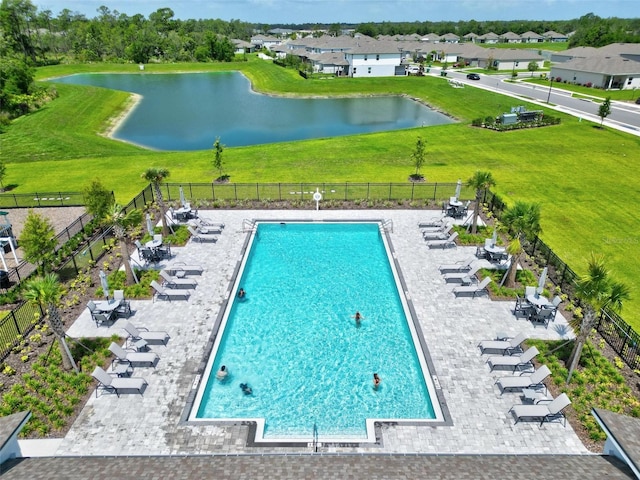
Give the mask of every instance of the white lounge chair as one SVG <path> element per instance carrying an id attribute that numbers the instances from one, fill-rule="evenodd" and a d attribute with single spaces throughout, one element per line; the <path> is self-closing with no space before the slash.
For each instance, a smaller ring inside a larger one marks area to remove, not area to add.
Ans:
<path id="1" fill-rule="evenodd" d="M 486 350 L 501 352 L 504 355 L 510 355 L 522 352 L 521 344 L 527 339 L 526 335 L 521 332 L 514 337 L 508 340 L 487 340 L 481 341 L 478 345 L 481 351 L 481 354 L 484 354 Z"/>
<path id="2" fill-rule="evenodd" d="M 165 271 L 172 275 L 180 277 L 186 275 L 201 275 L 204 270 L 202 266 L 196 265 L 189 265 L 182 262 L 177 262 L 165 268 Z"/>
<path id="3" fill-rule="evenodd" d="M 503 377 L 499 378 L 495 383 L 500 388 L 501 392 L 521 390 L 527 388 L 536 390 L 539 389 L 544 389 L 546 393 L 546 387 L 544 381 L 551 373 L 546 365 L 543 365 L 530 375 L 526 375 Z"/>
<path id="4" fill-rule="evenodd" d="M 150 286 L 155 290 L 154 299 L 157 297 L 161 299 L 167 299 L 170 301 L 173 299 L 182 299 L 186 300 L 190 297 L 191 291 L 183 289 L 165 289 L 155 281 L 151 281 Z"/>
<path id="5" fill-rule="evenodd" d="M 466 295 L 474 297 L 484 292 L 486 288 L 491 281 L 491 277 L 485 277 L 478 285 L 464 286 L 455 287 L 453 290 L 454 295 L 456 296 Z"/>
<path id="6" fill-rule="evenodd" d="M 448 264 L 440 265 L 438 268 L 441 273 L 446 273 L 465 272 L 469 271 L 472 267 L 472 263 L 477 259 L 473 257 L 469 257 L 468 259 L 458 262 L 454 264 Z"/>
<path id="7" fill-rule="evenodd" d="M 423 231 L 423 240 L 445 240 L 451 235 L 451 231 L 454 227 L 450 225 L 445 228 L 431 231 Z"/>
<path id="8" fill-rule="evenodd" d="M 124 330 L 128 333 L 128 340 L 132 342 L 143 340 L 149 344 L 159 344 L 166 345 L 170 338 L 169 334 L 164 331 L 150 331 L 144 327 L 136 327 L 127 321 L 124 326 Z"/>
<path id="9" fill-rule="evenodd" d="M 190 226 L 194 227 L 199 234 L 222 234 L 222 229 L 224 228 L 224 224 L 217 224 L 212 222 L 208 223 L 203 222 L 200 218 L 196 218 L 188 222 Z"/>
<path id="10" fill-rule="evenodd" d="M 456 247 L 455 241 L 458 236 L 458 232 L 454 232 L 445 240 L 436 240 L 428 241 L 427 244 L 431 249 L 436 248 L 443 248 Z"/>
<path id="11" fill-rule="evenodd" d="M 489 365 L 492 372 L 495 367 L 524 371 L 535 369 L 532 361 L 537 355 L 539 352 L 537 348 L 533 346 L 524 351 L 521 356 L 512 355 L 494 356 L 488 358 L 487 362 Z"/>
<path id="12" fill-rule="evenodd" d="M 185 278 L 179 278 L 176 276 L 171 276 L 168 272 L 164 271 L 160 271 L 160 276 L 163 280 L 163 287 L 166 287 L 170 289 L 179 288 L 195 289 L 197 282 L 195 279 Z"/>
<path id="13" fill-rule="evenodd" d="M 447 283 L 457 282 L 460 283 L 460 282 L 464 283 L 465 278 L 474 276 L 478 272 L 481 267 L 480 264 L 476 264 L 467 272 L 457 272 L 445 274 L 444 273 L 443 277 Z"/>
<path id="14" fill-rule="evenodd" d="M 133 366 L 151 366 L 155 368 L 160 357 L 155 353 L 151 352 L 138 352 L 125 350 L 119 345 L 112 341 L 108 349 L 116 356 L 115 363 L 128 363 Z"/>
<path id="15" fill-rule="evenodd" d="M 224 229 L 225 227 L 225 223 L 215 222 L 214 221 L 205 217 L 200 216 L 196 210 L 196 219 L 195 219 L 199 224 L 204 226 L 215 227 L 219 229 Z"/>
<path id="16" fill-rule="evenodd" d="M 217 238 L 212 234 L 203 234 L 199 233 L 190 225 L 187 226 L 189 232 L 191 233 L 191 238 L 193 241 L 202 242 L 216 242 Z"/>
<path id="17" fill-rule="evenodd" d="M 444 226 L 448 223 L 448 219 L 443 215 L 435 219 L 422 222 L 421 221 L 418 225 L 419 228 L 423 228 L 442 227 Z"/>
<path id="18" fill-rule="evenodd" d="M 92 375 L 99 383 L 96 389 L 96 398 L 98 395 L 98 389 L 101 388 L 110 392 L 116 393 L 118 397 L 127 390 L 133 390 L 142 395 L 148 383 L 143 377 L 132 377 L 126 378 L 118 377 L 114 377 L 97 365 L 92 373 Z"/>
<path id="19" fill-rule="evenodd" d="M 563 393 L 551 401 L 547 400 L 540 400 L 537 404 L 531 405 L 516 405 L 512 407 L 510 411 L 515 418 L 516 424 L 521 420 L 527 418 L 540 419 L 540 425 L 546 422 L 550 422 L 556 420 L 561 420 L 566 428 L 566 417 L 562 411 L 572 403 L 566 394 Z M 549 403 L 541 403 L 543 402 L 551 402 Z"/>

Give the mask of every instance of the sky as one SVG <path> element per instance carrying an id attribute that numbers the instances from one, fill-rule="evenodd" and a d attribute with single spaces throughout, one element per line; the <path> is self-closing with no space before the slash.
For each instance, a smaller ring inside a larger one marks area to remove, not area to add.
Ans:
<path id="1" fill-rule="evenodd" d="M 171 8 L 176 19 L 220 19 L 228 21 L 233 19 L 258 24 L 341 23 L 391 22 L 483 20 L 568 20 L 578 18 L 590 12 L 601 17 L 637 18 L 640 13 L 640 2 L 636 0 L 30 0 L 40 11 L 49 10 L 56 16 L 64 8 L 83 14 L 88 18 L 96 17 L 98 8 L 105 5 L 109 10 L 129 15 L 141 14 L 147 17 L 151 13 L 161 8 Z"/>

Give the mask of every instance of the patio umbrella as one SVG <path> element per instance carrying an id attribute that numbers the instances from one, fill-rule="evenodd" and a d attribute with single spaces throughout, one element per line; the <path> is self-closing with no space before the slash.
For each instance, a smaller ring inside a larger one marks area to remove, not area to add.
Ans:
<path id="1" fill-rule="evenodd" d="M 537 290 L 536 290 L 538 294 L 542 294 L 546 282 L 547 274 L 547 267 L 544 267 L 544 268 L 540 275 Z"/>
<path id="2" fill-rule="evenodd" d="M 102 288 L 106 298 L 109 299 L 109 288 L 108 281 L 106 275 L 103 270 L 100 270 L 99 275 L 101 283 Z"/>
<path id="3" fill-rule="evenodd" d="M 181 187 L 179 188 L 180 202 L 184 208 L 186 201 L 184 193 L 183 187 Z"/>
<path id="4" fill-rule="evenodd" d="M 462 185 L 462 181 L 459 179 L 457 182 L 455 193 L 455 198 L 458 200 L 460 196 L 461 192 Z"/>
<path id="5" fill-rule="evenodd" d="M 497 228 L 494 228 L 492 239 L 492 244 L 494 247 L 497 243 Z"/>
<path id="6" fill-rule="evenodd" d="M 152 237 L 154 234 L 154 229 L 150 214 L 146 214 L 146 224 L 148 232 Z"/>

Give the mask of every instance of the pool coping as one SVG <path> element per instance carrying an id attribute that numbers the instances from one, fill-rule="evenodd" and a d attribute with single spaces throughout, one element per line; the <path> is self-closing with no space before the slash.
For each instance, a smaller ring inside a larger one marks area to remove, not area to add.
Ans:
<path id="1" fill-rule="evenodd" d="M 386 220 L 381 218 L 369 219 L 330 219 L 316 220 L 308 218 L 304 219 L 258 219 L 250 219 L 252 227 L 246 230 L 245 237 L 239 256 L 229 281 L 225 295 L 215 320 L 201 360 L 196 371 L 195 377 L 188 395 L 178 425 L 196 425 L 249 426 L 245 447 L 291 447 L 308 448 L 317 452 L 318 448 L 345 447 L 350 448 L 383 446 L 382 427 L 398 425 L 428 427 L 453 426 L 451 415 L 443 392 L 425 339 L 399 263 L 396 257 Z M 368 428 L 372 424 L 375 439 L 364 441 L 319 441 L 314 438 L 312 442 L 296 440 L 283 440 L 261 441 L 257 440 L 259 422 L 251 419 L 215 420 L 189 420 L 205 372 L 216 340 L 230 301 L 232 291 L 237 279 L 254 231 L 255 224 L 260 222 L 331 223 L 377 223 L 384 234 L 392 261 L 402 290 L 397 293 L 403 296 L 408 308 L 411 319 L 431 380 L 443 419 L 439 421 L 425 420 L 401 420 L 385 421 L 367 420 Z"/>

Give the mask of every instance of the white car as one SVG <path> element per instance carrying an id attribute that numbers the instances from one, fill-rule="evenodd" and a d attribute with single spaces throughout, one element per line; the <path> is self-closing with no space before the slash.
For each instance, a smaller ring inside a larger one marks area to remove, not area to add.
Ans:
<path id="1" fill-rule="evenodd" d="M 413 65 L 406 67 L 406 71 L 407 75 L 417 75 L 420 71 L 420 67 L 418 66 Z"/>

